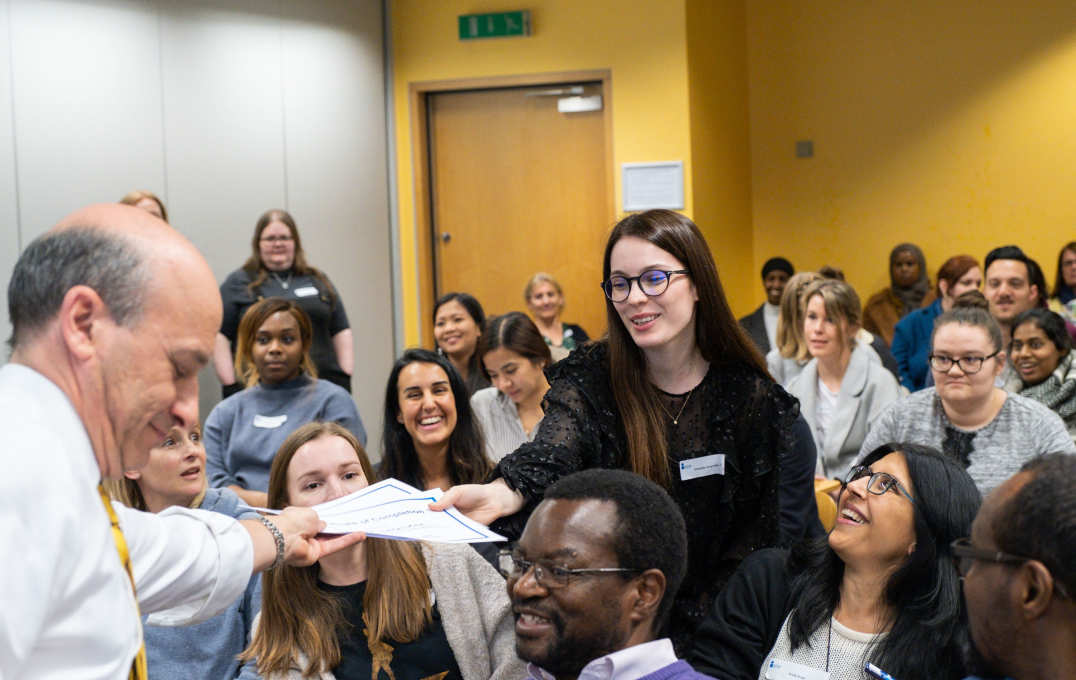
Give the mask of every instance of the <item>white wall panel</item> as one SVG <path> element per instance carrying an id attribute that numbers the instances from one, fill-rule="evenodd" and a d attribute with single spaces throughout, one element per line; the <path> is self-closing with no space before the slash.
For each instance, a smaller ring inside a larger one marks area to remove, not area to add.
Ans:
<path id="1" fill-rule="evenodd" d="M 11 64 L 10 60 L 9 21 L 10 0 L 0 0 L 0 280 L 6 283 L 10 278 L 13 266 L 20 252 L 14 143 L 12 128 Z M 5 295 L 0 303 L 0 343 L 11 335 Z M 6 361 L 8 352 L 0 350 L 0 365 Z"/>
<path id="2" fill-rule="evenodd" d="M 283 206 L 296 216 L 311 262 L 329 273 L 347 306 L 356 336 L 355 396 L 373 442 L 380 436 L 381 393 L 393 356 L 381 3 L 377 0 L 183 0 L 0 0 L 0 271 L 6 284 L 18 250 L 68 212 L 91 202 L 116 200 L 133 188 L 149 189 L 164 197 L 173 224 L 192 239 L 205 255 L 220 281 L 246 259 L 256 218 L 266 209 Z M 219 398 L 219 385 L 210 369 L 201 374 L 203 419 Z M 0 317 L 0 332 L 7 336 L 6 315 Z"/>
<path id="3" fill-rule="evenodd" d="M 355 397 L 372 441 L 380 435 L 384 385 L 393 357 L 390 250 L 381 38 L 381 14 L 379 2 L 354 3 L 353 5 L 300 3 L 288 4 L 283 25 L 283 78 L 288 204 L 304 236 L 303 241 L 311 262 L 326 271 L 341 291 L 355 338 L 356 370 L 352 380 Z"/>
<path id="4" fill-rule="evenodd" d="M 259 0 L 212 2 L 163 3 L 161 21 L 161 43 L 166 165 L 172 221 L 202 249 L 220 280 L 249 256 L 249 240 L 258 216 L 265 210 L 285 204 L 283 124 L 281 94 L 280 17 L 265 11 L 277 5 Z"/>
<path id="5" fill-rule="evenodd" d="M 161 107 L 156 13 L 153 4 L 122 2 L 78 2 L 54 0 L 10 0 L 14 109 L 20 216 L 24 245 L 74 209 L 93 202 L 114 201 L 135 187 L 163 191 Z"/>

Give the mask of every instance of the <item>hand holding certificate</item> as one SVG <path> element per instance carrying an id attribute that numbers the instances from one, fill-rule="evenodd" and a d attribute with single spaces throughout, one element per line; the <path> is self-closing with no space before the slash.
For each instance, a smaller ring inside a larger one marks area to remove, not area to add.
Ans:
<path id="1" fill-rule="evenodd" d="M 442 493 L 440 489 L 422 491 L 394 479 L 388 479 L 350 494 L 312 507 L 325 524 L 322 534 L 340 534 L 362 532 L 371 537 L 401 540 L 420 540 L 432 542 L 460 543 L 490 542 L 507 540 L 483 525 L 468 518 L 454 508 L 441 511 L 430 510 L 429 505 L 439 499 Z"/>

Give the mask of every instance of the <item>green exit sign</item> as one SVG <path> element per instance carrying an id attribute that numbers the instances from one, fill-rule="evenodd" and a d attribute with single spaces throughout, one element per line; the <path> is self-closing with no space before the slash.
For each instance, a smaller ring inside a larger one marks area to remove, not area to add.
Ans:
<path id="1" fill-rule="evenodd" d="M 525 36 L 530 35 L 530 11 L 525 10 L 507 12 L 467 15 L 458 16 L 459 34 L 460 40 L 467 40 L 500 37 Z"/>

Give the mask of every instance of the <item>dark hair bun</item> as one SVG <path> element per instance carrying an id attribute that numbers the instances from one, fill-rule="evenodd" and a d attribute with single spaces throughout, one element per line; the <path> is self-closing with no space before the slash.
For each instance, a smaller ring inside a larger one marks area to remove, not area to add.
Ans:
<path id="1" fill-rule="evenodd" d="M 953 303 L 953 309 L 963 308 L 968 309 L 978 309 L 989 310 L 989 303 L 981 292 L 977 290 L 972 290 L 962 294 L 955 299 Z"/>

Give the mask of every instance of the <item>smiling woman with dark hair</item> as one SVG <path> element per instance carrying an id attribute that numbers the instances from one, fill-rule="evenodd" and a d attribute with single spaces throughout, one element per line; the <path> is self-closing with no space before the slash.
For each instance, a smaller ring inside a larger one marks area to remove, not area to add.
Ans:
<path id="1" fill-rule="evenodd" d="M 959 464 L 938 451 L 912 444 L 887 444 L 871 452 L 848 474 L 839 498 L 837 524 L 826 538 L 804 542 L 790 552 L 766 549 L 749 557 L 719 597 L 709 618 L 701 626 L 689 660 L 696 669 L 724 680 L 758 680 L 770 665 L 799 673 L 782 677 L 809 677 L 822 671 L 835 680 L 860 679 L 867 660 L 896 678 L 963 679 L 961 648 L 968 638 L 959 580 L 949 545 L 968 531 L 982 500 L 971 478 Z"/>
<path id="2" fill-rule="evenodd" d="M 1022 313 L 1014 319 L 1012 338 L 1010 345 L 1012 363 L 1015 370 L 1005 386 L 1006 391 L 1039 401 L 1053 410 L 1063 419 L 1070 435 L 1076 440 L 1076 366 L 1073 359 L 1072 344 L 1063 318 L 1054 312 L 1039 308 L 1033 308 Z"/>
<path id="3" fill-rule="evenodd" d="M 466 385 L 445 357 L 425 349 L 409 349 L 394 363 L 386 386 L 384 408 L 383 456 L 379 472 L 382 478 L 394 478 L 421 489 L 440 488 L 445 491 L 455 484 L 483 482 L 493 466 L 486 456 L 482 431 L 473 417 Z"/>

